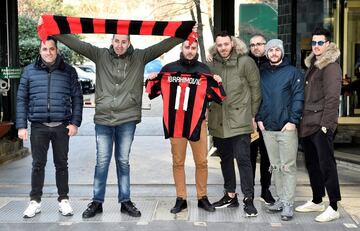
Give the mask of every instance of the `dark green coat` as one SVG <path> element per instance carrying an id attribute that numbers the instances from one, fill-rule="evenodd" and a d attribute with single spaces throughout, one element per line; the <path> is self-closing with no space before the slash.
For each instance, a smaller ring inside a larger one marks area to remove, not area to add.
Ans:
<path id="1" fill-rule="evenodd" d="M 131 45 L 125 54 L 120 56 L 116 55 L 112 47 L 108 48 L 100 48 L 82 41 L 71 35 L 56 35 L 55 38 L 66 45 L 73 50 L 83 55 L 93 61 L 96 65 L 96 81 L 95 100 L 96 106 L 95 110 L 94 123 L 109 126 L 116 126 L 127 122 L 134 121 L 141 122 L 141 110 L 143 87 L 144 66 L 149 62 L 153 60 L 183 41 L 183 39 L 175 38 L 169 38 L 164 40 L 159 43 L 144 49 L 134 49 Z"/>
<path id="2" fill-rule="evenodd" d="M 243 52 L 239 54 L 239 50 L 234 49 L 229 59 L 225 60 L 216 53 L 212 62 L 207 63 L 212 73 L 220 75 L 222 79 L 224 88 L 227 95 L 222 105 L 211 103 L 209 109 L 208 122 L 209 132 L 213 137 L 226 138 L 244 134 L 249 134 L 253 131 L 252 122 L 252 118 L 254 118 L 258 110 L 261 99 L 260 80 L 259 71 L 254 60 Z"/>

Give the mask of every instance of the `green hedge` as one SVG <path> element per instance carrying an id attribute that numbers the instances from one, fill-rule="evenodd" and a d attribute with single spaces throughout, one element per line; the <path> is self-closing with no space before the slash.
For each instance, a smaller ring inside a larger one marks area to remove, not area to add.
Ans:
<path id="1" fill-rule="evenodd" d="M 23 67 L 33 62 L 38 55 L 39 51 L 40 41 L 37 35 L 37 28 L 36 30 L 37 23 L 34 19 L 24 16 L 19 16 L 19 58 L 20 66 Z M 84 62 L 84 57 L 76 53 L 62 44 L 58 43 L 58 47 L 62 56 L 63 56 L 68 63 L 79 64 Z"/>

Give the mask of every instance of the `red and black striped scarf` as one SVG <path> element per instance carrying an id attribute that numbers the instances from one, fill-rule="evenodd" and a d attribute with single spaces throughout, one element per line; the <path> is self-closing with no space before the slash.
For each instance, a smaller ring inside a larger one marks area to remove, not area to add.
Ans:
<path id="1" fill-rule="evenodd" d="M 83 33 L 106 34 L 123 34 L 146 35 L 156 35 L 176 37 L 185 39 L 188 39 L 190 43 L 197 39 L 197 34 L 191 31 L 196 22 L 194 21 L 152 21 L 130 20 L 104 19 L 89 18 L 64 16 L 48 15 L 41 15 L 42 23 L 37 28 L 39 37 L 42 41 L 46 40 L 48 36 L 59 34 L 79 34 Z"/>

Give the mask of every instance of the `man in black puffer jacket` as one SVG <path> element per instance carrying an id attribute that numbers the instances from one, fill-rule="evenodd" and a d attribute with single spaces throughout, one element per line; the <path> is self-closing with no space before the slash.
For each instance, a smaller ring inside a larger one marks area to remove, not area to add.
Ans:
<path id="1" fill-rule="evenodd" d="M 65 216 L 69 216 L 73 215 L 73 211 L 69 203 L 68 196 L 69 189 L 68 184 L 68 161 L 69 137 L 76 135 L 78 127 L 80 126 L 82 119 L 82 115 L 83 99 L 77 74 L 74 68 L 64 62 L 58 53 L 57 42 L 54 38 L 50 37 L 46 41 L 40 45 L 40 54 L 34 63 L 25 67 L 22 74 L 17 95 L 16 120 L 16 126 L 19 138 L 24 140 L 28 139 L 27 121 L 31 121 L 31 134 L 30 138 L 32 157 L 33 158 L 32 167 L 30 201 L 29 205 L 23 214 L 25 218 L 31 218 L 41 211 L 41 198 L 45 174 L 44 174 L 49 144 L 51 142 L 53 150 L 53 157 L 56 170 L 56 183 L 58 190 L 59 211 Z"/>

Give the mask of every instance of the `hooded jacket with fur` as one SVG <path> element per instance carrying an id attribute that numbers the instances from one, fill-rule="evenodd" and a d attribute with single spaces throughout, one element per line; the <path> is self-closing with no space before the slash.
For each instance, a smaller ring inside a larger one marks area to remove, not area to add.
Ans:
<path id="1" fill-rule="evenodd" d="M 338 116 L 339 97 L 341 92 L 342 74 L 341 68 L 338 59 L 340 55 L 340 52 L 335 43 L 330 43 L 324 53 L 317 57 L 316 58 L 313 52 L 305 59 L 305 65 L 309 68 L 305 74 L 305 87 L 304 108 L 302 118 L 300 124 L 299 137 L 305 137 L 311 135 L 318 131 L 321 127 L 325 127 L 333 132 L 334 132 L 337 126 Z"/>
<path id="2" fill-rule="evenodd" d="M 222 77 L 223 86 L 227 96 L 222 105 L 211 103 L 209 107 L 208 125 L 210 134 L 215 137 L 222 138 L 227 138 L 244 134 L 249 134 L 253 131 L 252 122 L 252 118 L 254 118 L 258 110 L 261 101 L 260 78 L 259 71 L 254 60 L 247 55 L 248 50 L 246 44 L 239 39 L 234 37 L 231 38 L 234 43 L 234 47 L 228 60 L 225 60 L 217 53 L 215 45 L 209 50 L 213 57 L 212 61 L 207 63 L 212 73 L 217 74 Z"/>

